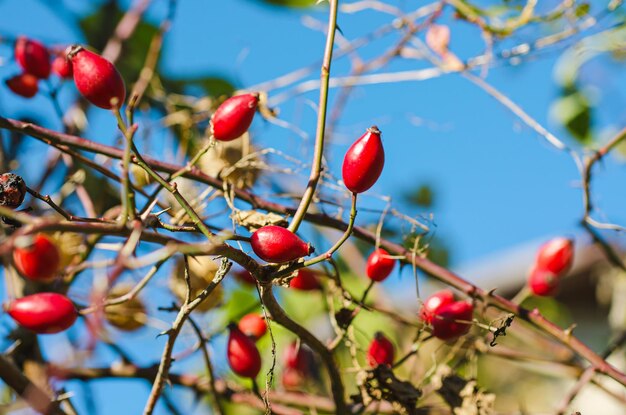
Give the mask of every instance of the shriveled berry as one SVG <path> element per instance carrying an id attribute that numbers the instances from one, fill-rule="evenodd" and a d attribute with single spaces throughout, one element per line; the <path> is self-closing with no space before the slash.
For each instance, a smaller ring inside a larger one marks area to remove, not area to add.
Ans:
<path id="1" fill-rule="evenodd" d="M 356 140 L 348 150 L 344 158 L 342 170 L 343 181 L 348 189 L 354 193 L 360 193 L 364 192 L 373 186 L 378 179 L 383 169 L 385 159 L 383 147 L 381 139 L 381 133 L 376 126 L 372 126 L 360 138 Z"/>
<path id="2" fill-rule="evenodd" d="M 20 206 L 24 199 L 26 192 L 26 186 L 22 177 L 12 173 L 4 173 L 0 175 L 0 206 L 2 206 L 14 209 Z"/>
<path id="3" fill-rule="evenodd" d="M 370 366 L 375 367 L 379 365 L 386 365 L 390 366 L 393 364 L 394 356 L 394 347 L 390 340 L 381 332 L 377 332 L 374 337 L 369 346 L 367 354 L 367 359 Z"/>
<path id="4" fill-rule="evenodd" d="M 230 367 L 237 375 L 253 379 L 256 378 L 261 368 L 261 359 L 260 354 L 254 342 L 239 329 L 235 323 L 228 326 L 230 331 L 227 346 L 227 359 Z"/>
<path id="5" fill-rule="evenodd" d="M 259 96 L 258 92 L 234 96 L 229 98 L 220 105 L 213 115 L 211 121 L 213 138 L 219 141 L 230 141 L 239 137 L 245 133 L 251 125 L 258 104 Z"/>
<path id="6" fill-rule="evenodd" d="M 41 79 L 48 78 L 51 69 L 49 52 L 44 45 L 37 41 L 22 36 L 17 39 L 14 52 L 16 60 L 25 72 Z"/>
<path id="7" fill-rule="evenodd" d="M 547 270 L 543 270 L 535 267 L 530 273 L 528 281 L 528 286 L 533 294 L 539 296 L 553 296 L 557 293 L 560 283 L 560 277 L 557 275 Z"/>
<path id="8" fill-rule="evenodd" d="M 71 61 L 65 56 L 58 56 L 53 60 L 51 69 L 52 73 L 56 74 L 59 78 L 64 79 L 69 79 L 73 77 L 73 73 Z"/>
<path id="9" fill-rule="evenodd" d="M 251 237 L 251 246 L 255 254 L 265 261 L 275 263 L 280 263 L 292 261 L 310 254 L 314 251 L 311 245 L 306 243 L 288 229 L 273 225 L 262 227 L 253 233 Z"/>
<path id="10" fill-rule="evenodd" d="M 563 275 L 569 271 L 573 262 L 574 252 L 574 245 L 573 240 L 562 237 L 558 237 L 549 241 L 540 247 L 536 257 L 535 268 L 542 271 L 548 271 L 559 276 Z"/>
<path id="11" fill-rule="evenodd" d="M 14 76 L 6 80 L 5 83 L 10 90 L 14 93 L 25 98 L 32 98 L 37 94 L 38 90 L 38 79 L 33 75 L 26 73 Z"/>
<path id="12" fill-rule="evenodd" d="M 394 268 L 396 260 L 391 258 L 389 253 L 385 249 L 380 248 L 373 251 L 368 258 L 366 266 L 366 273 L 369 279 L 379 282 L 385 280 L 390 275 Z"/>
<path id="13" fill-rule="evenodd" d="M 454 295 L 452 291 L 446 289 L 433 294 L 424 301 L 420 310 L 420 318 L 427 324 L 431 324 L 433 318 L 435 314 L 440 307 L 444 305 L 450 304 L 454 302 Z"/>
<path id="14" fill-rule="evenodd" d="M 77 317 L 78 313 L 72 301 L 62 294 L 54 293 L 39 293 L 17 299 L 8 304 L 5 308 L 8 313 L 18 324 L 39 334 L 46 334 L 57 333 L 67 329 L 73 324 Z"/>
<path id="15" fill-rule="evenodd" d="M 246 315 L 241 318 L 238 324 L 239 329 L 246 335 L 253 339 L 254 341 L 258 341 L 262 337 L 264 336 L 268 329 L 267 324 L 264 317 L 257 313 L 251 313 Z"/>
<path id="16" fill-rule="evenodd" d="M 311 291 L 318 290 L 322 287 L 316 274 L 312 271 L 305 268 L 303 268 L 296 271 L 296 276 L 291 279 L 289 284 L 290 288 L 303 291 Z"/>
<path id="17" fill-rule="evenodd" d="M 90 103 L 104 109 L 121 108 L 125 100 L 126 92 L 124 82 L 120 74 L 112 63 L 99 55 L 83 48 L 83 47 L 76 45 L 71 47 L 67 57 L 71 60 L 73 72 L 74 81 L 78 90 Z"/>
<path id="18" fill-rule="evenodd" d="M 434 336 L 442 340 L 451 340 L 459 337 L 467 333 L 471 329 L 471 324 L 466 322 L 472 320 L 473 312 L 473 305 L 467 301 L 458 301 L 438 307 L 431 322 Z"/>
<path id="19" fill-rule="evenodd" d="M 21 238 L 18 242 L 24 245 L 16 246 L 13 252 L 13 261 L 18 272 L 27 279 L 39 281 L 47 281 L 55 277 L 60 265 L 60 256 L 58 248 L 52 239 L 44 234 L 39 233 L 32 238 Z"/>

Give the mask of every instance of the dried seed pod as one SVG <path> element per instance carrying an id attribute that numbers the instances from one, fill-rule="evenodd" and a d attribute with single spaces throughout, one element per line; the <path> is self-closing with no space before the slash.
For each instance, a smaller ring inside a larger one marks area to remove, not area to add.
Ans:
<path id="1" fill-rule="evenodd" d="M 212 258 L 207 256 L 200 256 L 196 257 L 190 257 L 188 261 L 189 267 L 189 273 L 191 284 L 191 296 L 192 300 L 198 296 L 209 284 L 214 278 L 218 269 L 218 265 L 214 262 Z M 180 302 L 184 302 L 187 288 L 184 278 L 184 262 L 181 258 L 176 264 L 169 280 L 170 289 Z M 196 311 L 205 312 L 221 304 L 224 294 L 224 290 L 221 283 L 215 287 L 210 295 L 195 308 Z"/>
<path id="2" fill-rule="evenodd" d="M 125 331 L 135 331 L 146 325 L 146 309 L 144 304 L 138 296 L 131 299 L 120 304 L 105 307 L 104 316 L 108 323 L 120 330 Z M 115 286 L 111 289 L 107 298 L 116 298 L 127 294 L 132 290 L 133 286 L 129 284 L 122 283 Z"/>

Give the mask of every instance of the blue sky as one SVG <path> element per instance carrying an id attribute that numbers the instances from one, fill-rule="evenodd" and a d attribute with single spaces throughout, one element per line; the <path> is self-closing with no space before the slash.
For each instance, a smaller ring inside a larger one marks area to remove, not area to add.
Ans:
<path id="1" fill-rule="evenodd" d="M 357 87 L 339 124 L 338 135 L 327 154 L 331 170 L 337 176 L 345 149 L 369 126 L 376 123 L 382 131 L 388 165 L 371 193 L 391 195 L 399 209 L 410 215 L 426 215 L 432 212 L 411 207 L 402 203 L 402 195 L 417 183 L 431 184 L 435 192 L 434 220 L 438 237 L 451 249 L 453 266 L 460 267 L 518 245 L 556 235 L 580 232 L 577 225 L 582 213 L 582 198 L 576 166 L 568 155 L 553 148 L 494 99 L 459 75 L 451 74 L 427 81 Z M 325 9 L 303 12 L 267 7 L 251 0 L 212 1 L 180 0 L 172 29 L 165 42 L 161 67 L 172 78 L 201 74 L 217 74 L 233 80 L 243 87 L 260 83 L 317 61 L 323 52 L 324 34 L 302 26 L 305 15 L 325 23 Z M 549 118 L 549 110 L 559 91 L 554 79 L 554 69 L 559 56 L 558 51 L 516 67 L 499 67 L 491 69 L 487 80 L 564 141 L 577 148 L 565 131 Z M 16 2 L 0 1 L 0 34 L 25 34 L 54 44 L 83 42 L 77 29 L 63 17 L 66 12 L 55 13 L 34 0 Z M 626 78 L 617 76 L 622 69 L 601 55 L 583 68 L 584 79 L 597 91 L 598 120 L 596 130 L 600 139 L 625 121 Z M 621 160 L 610 157 L 597 169 L 593 192 L 599 207 L 611 222 L 626 223 L 624 210 L 626 173 Z M 251 129 L 256 141 L 301 156 L 310 154 L 310 148 L 290 132 L 257 120 Z M 317 91 L 280 104 L 281 116 L 313 136 L 316 118 L 307 101 L 317 102 Z M 389 21 L 388 16 L 372 12 L 340 15 L 339 24 L 346 39 L 356 38 Z M 483 45 L 478 32 L 469 25 L 453 24 L 451 48 L 464 59 L 481 53 Z M 12 117 L 31 107 L 52 117 L 52 109 L 42 96 L 30 101 L 12 97 L 2 85 L 0 89 L 0 114 Z M 114 133 L 114 122 L 107 112 L 95 109 L 87 137 L 110 143 Z M 107 399 L 101 396 L 102 413 L 138 413 L 144 401 Z M 398 36 L 390 36 L 363 49 L 361 58 L 372 58 L 391 45 Z M 147 393 L 147 386 L 130 382 L 108 386 L 128 394 Z M 391 64 L 385 72 L 423 68 L 424 63 L 408 61 Z M 165 1 L 157 0 L 147 16 L 156 23 L 163 17 Z M 61 2 L 72 11 L 87 14 L 90 6 L 78 0 Z M 331 75 L 344 75 L 349 71 L 348 60 L 335 61 Z M 23 165 L 17 170 L 26 176 L 37 177 L 31 166 Z M 5 77 L 16 70 L 12 65 L 0 66 L 0 76 Z M 73 92 L 68 86 L 62 94 L 63 102 L 70 102 Z M 400 5 L 408 10 L 422 3 L 404 0 Z M 529 32 L 517 36 L 513 44 L 532 39 Z M 9 57 L 9 47 L 1 45 L 0 56 Z M 381 206 L 375 199 L 363 198 L 365 204 Z M 55 2 L 47 2 L 52 8 L 61 9 Z M 306 181 L 304 174 L 298 182 L 303 186 Z M 59 128 L 58 123 L 49 121 L 51 127 Z"/>

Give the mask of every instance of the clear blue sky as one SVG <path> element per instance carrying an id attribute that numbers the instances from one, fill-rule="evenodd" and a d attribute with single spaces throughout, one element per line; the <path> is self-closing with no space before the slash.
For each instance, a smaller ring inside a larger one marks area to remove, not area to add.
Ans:
<path id="1" fill-rule="evenodd" d="M 460 266 L 531 240 L 544 239 L 554 234 L 578 232 L 577 223 L 583 211 L 578 172 L 571 158 L 548 145 L 544 140 L 483 91 L 458 75 L 448 75 L 429 81 L 357 87 L 339 125 L 337 143 L 330 148 L 328 155 L 332 170 L 338 177 L 340 164 L 347 146 L 372 124 L 377 124 L 383 132 L 387 165 L 372 193 L 391 195 L 405 214 L 430 214 L 402 204 L 402 194 L 418 183 L 431 184 L 435 191 L 434 220 L 437 226 L 437 235 L 450 248 L 454 266 Z M 317 61 L 323 52 L 324 34 L 302 26 L 305 15 L 326 22 L 325 10 L 301 12 L 267 7 L 250 0 L 207 1 L 203 0 L 180 0 L 176 17 L 165 43 L 162 67 L 167 74 L 180 77 L 199 74 L 219 74 L 234 80 L 242 87 L 266 81 Z M 540 123 L 566 142 L 575 146 L 565 131 L 549 118 L 549 108 L 559 92 L 554 80 L 554 67 L 559 55 L 557 51 L 518 67 L 499 67 L 490 70 L 488 81 L 516 102 Z M 0 1 L 0 34 L 25 34 L 56 44 L 83 42 L 77 29 L 69 23 L 57 2 L 24 0 L 19 2 Z M 600 57 L 584 68 L 585 78 L 597 92 L 598 120 L 596 130 L 599 134 L 626 121 L 626 78 L 617 76 L 622 69 Z M 611 157 L 597 170 L 594 188 L 598 205 L 612 222 L 626 223 L 624 184 L 626 172 L 621 161 Z M 136 381 L 96 388 L 102 413 L 139 413 L 145 400 L 129 398 L 147 394 L 147 387 Z M 256 120 L 252 130 L 258 142 L 296 153 L 303 150 L 303 142 L 288 131 Z M 281 115 L 312 136 L 315 128 L 315 113 L 306 104 L 306 100 L 317 101 L 317 91 L 280 104 Z M 390 20 L 380 13 L 364 12 L 356 14 L 341 14 L 339 24 L 346 38 L 355 39 Z M 483 47 L 478 32 L 468 25 L 454 24 L 451 48 L 464 58 L 481 53 Z M 51 109 L 43 97 L 31 102 L 15 98 L 2 86 L 0 90 L 0 114 L 11 117 L 19 114 L 34 103 L 51 116 Z M 106 142 L 111 136 L 115 124 L 103 111 L 95 110 L 90 136 Z M 361 54 L 364 59 L 374 57 L 398 38 L 393 36 L 370 46 Z M 74 12 L 87 13 L 91 6 L 77 0 L 58 2 Z M 165 1 L 157 0 L 148 17 L 157 23 L 163 17 Z M 423 63 L 403 62 L 389 66 L 385 71 L 418 69 Z M 332 75 L 346 75 L 348 68 L 346 59 L 335 62 Z M 0 66 L 0 78 L 16 72 L 14 66 Z M 401 6 L 408 10 L 423 2 L 401 1 Z M 112 391 L 129 399 L 108 399 L 103 395 Z M 18 170 L 26 175 L 33 174 L 30 166 L 22 165 Z M 0 46 L 0 56 L 9 57 L 8 46 Z M 416 117 L 425 121 L 421 126 L 411 122 Z M 516 41 L 528 40 L 527 33 L 516 37 Z M 65 90 L 65 100 L 71 96 L 72 90 Z M 549 8 L 556 1 L 548 1 L 543 7 Z"/>

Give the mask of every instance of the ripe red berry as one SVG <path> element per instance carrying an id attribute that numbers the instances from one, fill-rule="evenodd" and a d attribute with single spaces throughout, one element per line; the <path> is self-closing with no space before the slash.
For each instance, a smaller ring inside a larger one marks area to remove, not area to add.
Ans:
<path id="1" fill-rule="evenodd" d="M 0 206 L 4 206 L 13 209 L 15 209 L 20 206 L 24 199 L 26 192 L 26 186 L 24 180 L 18 175 L 11 173 L 0 174 Z"/>
<path id="2" fill-rule="evenodd" d="M 296 276 L 290 280 L 290 288 L 303 291 L 310 291 L 317 290 L 321 289 L 321 285 L 316 274 L 312 271 L 304 268 L 296 271 Z"/>
<path id="3" fill-rule="evenodd" d="M 376 126 L 372 126 L 357 140 L 352 145 L 348 150 L 344 158 L 342 170 L 343 181 L 348 189 L 354 193 L 361 193 L 372 187 L 378 179 L 383 169 L 385 158 L 381 138 L 381 133 Z"/>
<path id="4" fill-rule="evenodd" d="M 52 73 L 56 74 L 59 78 L 64 79 L 69 79 L 73 77 L 73 73 L 71 61 L 65 56 L 57 56 L 52 63 Z"/>
<path id="5" fill-rule="evenodd" d="M 233 274 L 237 280 L 245 284 L 252 285 L 256 285 L 256 280 L 252 274 L 248 271 L 244 269 L 236 271 Z"/>
<path id="6" fill-rule="evenodd" d="M 385 280 L 392 272 L 396 262 L 385 249 L 379 248 L 372 252 L 368 258 L 366 268 L 366 273 L 369 279 L 379 282 Z"/>
<path id="7" fill-rule="evenodd" d="M 559 276 L 547 270 L 543 270 L 535 267 L 530 273 L 528 281 L 528 286 L 533 294 L 539 296 L 552 296 L 556 294 L 559 288 L 560 278 Z"/>
<path id="8" fill-rule="evenodd" d="M 297 370 L 287 367 L 282 370 L 281 382 L 283 386 L 286 390 L 296 390 L 300 388 L 305 381 L 305 377 Z"/>
<path id="9" fill-rule="evenodd" d="M 60 256 L 58 248 L 51 238 L 43 234 L 38 234 L 25 246 L 16 246 L 13 252 L 13 260 L 16 268 L 22 276 L 30 280 L 45 281 L 55 277 L 60 265 Z"/>
<path id="10" fill-rule="evenodd" d="M 77 317 L 78 313 L 73 303 L 66 296 L 56 293 L 38 293 L 14 300 L 5 307 L 7 312 L 18 324 L 39 334 L 46 334 L 57 333 L 67 329 L 73 324 Z"/>
<path id="11" fill-rule="evenodd" d="M 375 367 L 379 365 L 386 365 L 390 366 L 393 364 L 394 356 L 394 346 L 386 336 L 382 332 L 377 332 L 374 337 L 369 346 L 367 354 L 367 359 L 370 366 Z"/>
<path id="12" fill-rule="evenodd" d="M 49 52 L 45 46 L 39 42 L 22 36 L 18 38 L 15 44 L 15 57 L 19 65 L 23 68 L 24 72 L 32 75 L 38 78 L 43 79 L 48 78 L 51 69 Z"/>
<path id="13" fill-rule="evenodd" d="M 256 378 L 261 368 L 261 358 L 258 350 L 254 342 L 239 329 L 236 324 L 232 324 L 228 326 L 230 331 L 227 346 L 227 357 L 229 365 L 236 374 L 243 377 Z"/>
<path id="14" fill-rule="evenodd" d="M 33 75 L 26 73 L 15 76 L 6 80 L 5 82 L 7 86 L 12 92 L 25 98 L 32 98 L 37 94 L 38 90 L 38 79 Z"/>
<path id="15" fill-rule="evenodd" d="M 239 137 L 245 133 L 251 125 L 258 103 L 259 96 L 256 92 L 232 97 L 223 102 L 214 113 L 211 120 L 213 138 L 219 141 L 230 141 Z"/>
<path id="16" fill-rule="evenodd" d="M 464 301 L 457 301 L 452 303 L 439 306 L 431 322 L 434 336 L 442 340 L 451 340 L 461 336 L 467 333 L 472 325 L 464 321 L 472 321 L 473 311 L 473 306 L 470 302 Z"/>
<path id="17" fill-rule="evenodd" d="M 295 370 L 299 372 L 304 376 L 305 376 L 311 372 L 315 361 L 313 353 L 310 349 L 301 342 L 294 341 L 287 346 L 288 347 L 284 350 L 283 359 L 284 365 L 286 368 Z"/>
<path id="18" fill-rule="evenodd" d="M 67 57 L 71 60 L 73 75 L 76 86 L 80 93 L 91 103 L 101 108 L 106 109 L 120 108 L 124 102 L 126 94 L 124 82 L 120 74 L 112 63 L 99 55 L 83 48 L 83 47 L 76 45 L 71 47 Z"/>
<path id="19" fill-rule="evenodd" d="M 246 315 L 241 318 L 238 324 L 239 329 L 246 335 L 253 339 L 255 341 L 259 340 L 266 333 L 268 328 L 265 319 L 262 315 L 255 313 L 251 313 Z"/>
<path id="20" fill-rule="evenodd" d="M 548 271 L 558 276 L 561 276 L 568 272 L 573 262 L 574 250 L 573 241 L 567 238 L 559 237 L 549 241 L 540 247 L 537 256 L 535 264 L 535 268 L 542 271 Z"/>
<path id="21" fill-rule="evenodd" d="M 313 252 L 313 248 L 302 240 L 292 232 L 285 228 L 279 226 L 271 225 L 260 228 L 251 235 L 251 246 L 255 254 L 265 261 L 275 263 L 280 263 L 292 261 L 310 254 Z"/>
<path id="22" fill-rule="evenodd" d="M 454 301 L 454 295 L 452 291 L 446 289 L 433 294 L 424 301 L 420 310 L 420 318 L 427 324 L 431 324 L 434 316 L 437 311 L 441 306 L 453 303 Z"/>

